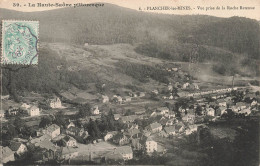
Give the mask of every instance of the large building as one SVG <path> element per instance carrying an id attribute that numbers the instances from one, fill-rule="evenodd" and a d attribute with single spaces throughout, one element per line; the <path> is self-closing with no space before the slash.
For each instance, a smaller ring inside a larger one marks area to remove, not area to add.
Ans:
<path id="1" fill-rule="evenodd" d="M 154 153 L 152 152 L 157 151 L 157 142 L 156 142 L 149 137 L 146 139 L 146 140 L 145 144 L 147 153 Z"/>

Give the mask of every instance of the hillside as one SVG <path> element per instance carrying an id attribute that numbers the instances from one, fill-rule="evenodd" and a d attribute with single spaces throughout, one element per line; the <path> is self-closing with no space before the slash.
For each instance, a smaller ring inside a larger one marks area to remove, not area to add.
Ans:
<path id="1" fill-rule="evenodd" d="M 199 43 L 224 48 L 236 53 L 246 53 L 255 58 L 259 54 L 260 29 L 257 21 L 246 18 L 235 17 L 229 18 L 220 18 L 209 16 L 198 15 L 186 16 L 159 14 L 144 13 L 110 4 L 106 4 L 101 8 L 66 8 L 47 11 L 26 13 L 8 10 L 4 9 L 0 9 L 0 19 L 15 19 L 36 20 L 40 20 L 40 40 L 51 42 L 63 42 L 83 44 L 83 43 L 100 44 L 129 43 L 133 43 L 144 42 L 151 39 L 157 42 L 165 42 L 174 40 L 178 43 L 193 43 L 198 41 Z M 190 36 L 194 36 L 192 40 L 189 39 Z"/>
<path id="2" fill-rule="evenodd" d="M 260 29 L 257 21 L 246 18 L 235 17 L 229 18 L 221 18 L 200 15 L 186 16 L 159 14 L 145 13 L 109 4 L 105 4 L 104 8 L 68 8 L 39 12 L 27 13 L 3 9 L 0 9 L 0 20 L 9 19 L 40 20 L 40 42 L 39 65 L 36 67 L 31 67 L 24 69 L 12 74 L 13 82 L 17 90 L 23 90 L 47 92 L 55 92 L 68 89 L 72 86 L 84 89 L 89 89 L 92 82 L 98 85 L 105 83 L 111 87 L 119 86 L 126 87 L 136 86 L 139 88 L 149 90 L 158 86 L 158 83 L 167 83 L 167 74 L 154 66 L 158 65 L 162 65 L 167 62 L 186 62 L 190 61 L 190 55 L 194 53 L 194 47 L 197 55 L 195 60 L 202 69 L 205 68 L 204 62 L 210 64 L 209 72 L 204 74 L 229 75 L 238 74 L 248 76 L 258 76 L 260 70 L 258 70 L 259 58 Z M 3 71 L 3 90 L 6 94 L 11 85 L 7 83 L 10 76 L 7 69 Z M 84 43 L 89 43 L 89 47 L 84 47 Z M 135 71 L 132 73 L 128 71 L 130 69 Z"/>

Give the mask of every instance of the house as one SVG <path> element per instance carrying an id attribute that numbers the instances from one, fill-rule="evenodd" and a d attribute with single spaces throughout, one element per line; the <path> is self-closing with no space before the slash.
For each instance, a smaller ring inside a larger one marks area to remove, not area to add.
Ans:
<path id="1" fill-rule="evenodd" d="M 175 126 L 168 126 L 164 128 L 165 133 L 169 136 L 171 135 L 175 135 L 176 133 Z"/>
<path id="2" fill-rule="evenodd" d="M 109 102 L 109 97 L 105 95 L 102 95 L 102 103 L 106 103 Z"/>
<path id="3" fill-rule="evenodd" d="M 186 89 L 191 85 L 188 83 L 184 83 L 182 87 L 182 89 Z"/>
<path id="4" fill-rule="evenodd" d="M 77 142 L 76 141 L 73 137 L 69 136 L 65 136 L 62 140 L 63 145 L 64 145 L 68 147 L 76 147 L 77 146 Z"/>
<path id="5" fill-rule="evenodd" d="M 180 97 L 187 97 L 189 93 L 188 92 L 180 91 L 182 92 L 178 92 L 177 95 Z"/>
<path id="6" fill-rule="evenodd" d="M 241 110 L 240 107 L 236 106 L 232 106 L 231 108 L 233 112 L 237 113 Z"/>
<path id="7" fill-rule="evenodd" d="M 31 107 L 26 110 L 28 110 L 28 114 L 31 116 L 38 116 L 40 113 L 39 108 L 35 106 L 31 106 Z"/>
<path id="8" fill-rule="evenodd" d="M 151 113 L 150 116 L 151 117 L 156 117 L 158 115 L 156 111 L 155 111 Z"/>
<path id="9" fill-rule="evenodd" d="M 164 137 L 168 137 L 168 135 L 163 129 L 160 133 L 159 131 L 159 136 Z"/>
<path id="10" fill-rule="evenodd" d="M 51 140 L 51 136 L 46 134 L 44 135 L 42 135 L 42 136 L 31 139 L 30 138 L 30 143 L 35 144 L 43 141 L 46 140 L 50 141 Z"/>
<path id="11" fill-rule="evenodd" d="M 50 99 L 49 102 L 49 106 L 52 108 L 62 108 L 61 100 L 57 97 L 53 99 Z"/>
<path id="12" fill-rule="evenodd" d="M 67 124 L 67 129 L 71 127 L 75 127 L 75 124 L 73 122 L 69 122 L 68 126 Z"/>
<path id="13" fill-rule="evenodd" d="M 146 150 L 148 154 L 150 153 L 154 153 L 152 152 L 157 151 L 157 142 L 156 142 L 149 137 L 148 137 L 145 142 L 145 144 Z"/>
<path id="14" fill-rule="evenodd" d="M 147 130 L 152 132 L 153 133 L 160 132 L 162 129 L 162 125 L 156 122 L 153 123 L 146 127 Z"/>
<path id="15" fill-rule="evenodd" d="M 5 116 L 5 111 L 2 109 L 0 109 L 0 118 L 4 118 Z"/>
<path id="16" fill-rule="evenodd" d="M 18 108 L 16 107 L 10 107 L 8 110 L 8 115 L 9 115 L 13 116 L 17 114 L 18 110 Z"/>
<path id="17" fill-rule="evenodd" d="M 128 123 L 127 126 L 129 130 L 134 129 L 138 129 L 139 127 L 139 125 L 135 123 Z"/>
<path id="18" fill-rule="evenodd" d="M 72 126 L 66 130 L 66 133 L 69 135 L 74 136 L 78 136 L 83 137 L 84 135 L 84 138 L 88 137 L 88 133 L 86 130 L 85 132 L 83 128 L 80 128 Z"/>
<path id="19" fill-rule="evenodd" d="M 94 115 L 99 115 L 100 112 L 97 105 L 96 105 L 91 109 L 91 113 Z"/>
<path id="20" fill-rule="evenodd" d="M 139 97 L 145 97 L 145 92 L 140 92 L 139 95 Z"/>
<path id="21" fill-rule="evenodd" d="M 78 156 L 78 152 L 77 149 L 76 149 L 72 147 L 67 147 L 69 146 L 65 147 L 62 148 L 61 157 L 62 158 L 66 160 L 72 159 L 77 157 Z"/>
<path id="22" fill-rule="evenodd" d="M 216 116 L 220 116 L 224 114 L 225 113 L 227 108 L 223 106 L 219 107 L 216 111 Z"/>
<path id="23" fill-rule="evenodd" d="M 163 117 L 159 120 L 159 123 L 163 126 L 165 126 L 168 120 L 167 118 Z"/>
<path id="24" fill-rule="evenodd" d="M 128 137 L 123 133 L 117 133 L 117 134 L 113 136 L 113 142 L 121 146 L 124 145 L 129 144 L 130 141 Z"/>
<path id="25" fill-rule="evenodd" d="M 195 119 L 195 115 L 193 114 L 187 114 L 183 116 L 182 119 L 182 120 L 186 122 L 193 123 Z"/>
<path id="26" fill-rule="evenodd" d="M 172 68 L 172 72 L 173 71 L 177 72 L 178 70 L 178 68 L 174 67 L 176 68 Z"/>
<path id="27" fill-rule="evenodd" d="M 115 131 L 111 131 L 113 132 L 109 132 L 104 136 L 104 140 L 107 141 L 113 138 L 113 136 L 117 134 L 119 132 Z"/>
<path id="28" fill-rule="evenodd" d="M 193 89 L 199 90 L 199 87 L 197 83 L 192 83 L 191 85 L 190 83 L 190 88 Z"/>
<path id="29" fill-rule="evenodd" d="M 48 140 L 44 140 L 40 142 L 34 144 L 35 147 L 38 147 L 42 149 L 46 152 L 46 155 L 43 156 L 47 156 L 48 159 L 54 159 L 57 155 L 58 151 L 59 153 L 60 147 L 57 146 L 52 143 L 52 142 Z"/>
<path id="30" fill-rule="evenodd" d="M 226 101 L 223 99 L 218 99 L 217 102 L 220 107 L 226 107 L 227 105 Z"/>
<path id="31" fill-rule="evenodd" d="M 239 103 L 236 103 L 237 108 L 241 110 L 246 108 L 247 107 L 246 103 L 242 102 L 237 102 Z"/>
<path id="32" fill-rule="evenodd" d="M 48 127 L 47 128 L 45 131 L 45 134 L 47 134 L 51 136 L 51 138 L 54 138 L 58 136 L 59 134 L 60 136 L 60 127 L 58 125 L 54 124 L 53 124 Z"/>
<path id="33" fill-rule="evenodd" d="M 166 117 L 171 118 L 175 118 L 175 113 L 173 111 L 169 111 L 167 115 L 166 113 Z"/>
<path id="34" fill-rule="evenodd" d="M 27 110 L 32 106 L 26 103 L 23 103 L 20 108 L 23 110 Z"/>
<path id="35" fill-rule="evenodd" d="M 172 91 L 173 90 L 173 86 L 170 84 L 167 86 L 168 90 L 168 91 Z"/>
<path id="36" fill-rule="evenodd" d="M 135 138 L 131 139 L 131 145 L 134 151 L 135 150 L 139 150 L 143 149 L 143 146 L 140 141 L 140 138 Z"/>
<path id="37" fill-rule="evenodd" d="M 6 147 L 0 146 L 0 153 L 1 151 L 0 159 L 0 163 L 6 163 L 10 161 L 15 161 L 14 154 L 14 152 L 8 147 Z"/>
<path id="38" fill-rule="evenodd" d="M 121 117 L 121 115 L 119 114 L 114 114 L 114 118 L 115 120 L 119 120 Z"/>
<path id="39" fill-rule="evenodd" d="M 115 103 L 122 104 L 123 100 L 121 96 L 114 95 L 113 98 L 113 100 Z"/>
<path id="40" fill-rule="evenodd" d="M 169 109 L 166 107 L 160 107 L 156 109 L 156 112 L 161 115 L 165 115 L 165 114 L 169 113 Z"/>
<path id="41" fill-rule="evenodd" d="M 158 93 L 158 90 L 154 90 L 153 89 L 152 94 L 157 95 L 158 95 L 159 91 Z"/>
<path id="42" fill-rule="evenodd" d="M 251 94 L 247 94 L 246 93 L 245 98 L 249 98 L 251 100 L 256 98 L 256 95 L 252 93 Z"/>
<path id="43" fill-rule="evenodd" d="M 211 116 L 215 116 L 215 110 L 212 108 L 206 108 L 206 115 Z"/>
<path id="44" fill-rule="evenodd" d="M 165 125 L 168 126 L 172 126 L 175 122 L 177 119 L 176 120 L 174 119 L 169 119 L 166 123 Z"/>
<path id="45" fill-rule="evenodd" d="M 183 124 L 179 123 L 180 124 L 177 124 L 173 127 L 175 127 L 175 131 L 176 133 L 180 133 L 184 131 L 185 129 Z"/>
<path id="46" fill-rule="evenodd" d="M 19 156 L 25 153 L 26 151 L 27 153 L 27 148 L 23 143 L 17 142 L 11 142 L 9 148 Z"/>
<path id="47" fill-rule="evenodd" d="M 246 108 L 238 112 L 240 114 L 245 114 L 247 116 L 251 114 L 251 110 L 248 108 Z"/>
<path id="48" fill-rule="evenodd" d="M 136 111 L 135 114 L 137 115 L 141 115 L 145 114 L 146 110 L 139 110 L 141 111 Z"/>
<path id="49" fill-rule="evenodd" d="M 123 97 L 123 102 L 131 102 L 131 97 L 130 96 L 127 96 Z"/>
<path id="50" fill-rule="evenodd" d="M 142 135 L 139 129 L 133 128 L 135 129 L 128 129 L 126 133 L 124 134 L 126 135 L 130 138 L 134 137 L 137 138 L 141 136 Z"/>
<path id="51" fill-rule="evenodd" d="M 189 127 L 185 130 L 185 134 L 187 135 L 191 135 L 190 134 L 197 131 L 198 126 L 196 125 L 189 125 Z"/>
<path id="52" fill-rule="evenodd" d="M 128 123 L 132 122 L 136 119 L 140 117 L 141 116 L 133 115 L 128 115 L 130 116 L 125 116 L 121 117 L 122 122 L 124 123 Z"/>
<path id="53" fill-rule="evenodd" d="M 217 103 L 215 102 L 209 102 L 208 106 L 211 107 L 216 107 L 217 105 Z"/>
<path id="54" fill-rule="evenodd" d="M 120 146 L 122 147 L 118 147 L 114 150 L 115 152 L 114 153 L 122 155 L 123 159 L 125 160 L 129 160 L 133 159 L 133 152 L 131 147 L 129 146 Z"/>
<path id="55" fill-rule="evenodd" d="M 258 101 L 257 103 L 257 100 L 254 99 L 251 103 L 251 106 L 253 106 L 257 105 Z"/>

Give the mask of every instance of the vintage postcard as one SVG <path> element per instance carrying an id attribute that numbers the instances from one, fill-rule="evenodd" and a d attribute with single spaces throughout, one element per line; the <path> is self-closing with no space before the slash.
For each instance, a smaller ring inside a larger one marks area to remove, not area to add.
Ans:
<path id="1" fill-rule="evenodd" d="M 80 0 L 0 0 L 1 63 L 0 138 L 0 164 L 5 165 L 160 165 L 183 166 L 259 166 L 259 148 L 260 82 L 260 0 Z"/>

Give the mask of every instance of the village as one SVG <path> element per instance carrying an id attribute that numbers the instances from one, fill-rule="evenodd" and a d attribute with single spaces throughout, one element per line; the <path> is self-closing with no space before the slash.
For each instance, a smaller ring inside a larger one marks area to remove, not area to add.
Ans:
<path id="1" fill-rule="evenodd" d="M 189 135 L 197 132 L 200 127 L 205 127 L 209 123 L 213 123 L 219 121 L 228 121 L 230 117 L 235 118 L 247 118 L 259 114 L 259 106 L 260 96 L 259 91 L 255 92 L 251 91 L 250 87 L 237 87 L 229 86 L 213 89 L 201 88 L 198 83 L 193 82 L 189 77 L 184 77 L 183 82 L 171 82 L 160 87 L 147 92 L 127 90 L 124 94 L 102 93 L 97 94 L 98 98 L 90 101 L 76 100 L 70 101 L 63 95 L 53 95 L 47 98 L 45 97 L 30 99 L 20 103 L 15 103 L 9 100 L 9 96 L 2 96 L 1 124 L 2 142 L 1 149 L 3 153 L 0 160 L 4 163 L 26 162 L 40 164 L 48 163 L 69 164 L 85 163 L 96 164 L 106 163 L 107 164 L 126 164 L 132 160 L 142 160 L 142 156 L 167 156 L 171 147 L 167 146 L 167 141 Z M 167 71 L 177 73 L 179 68 L 166 68 Z"/>

